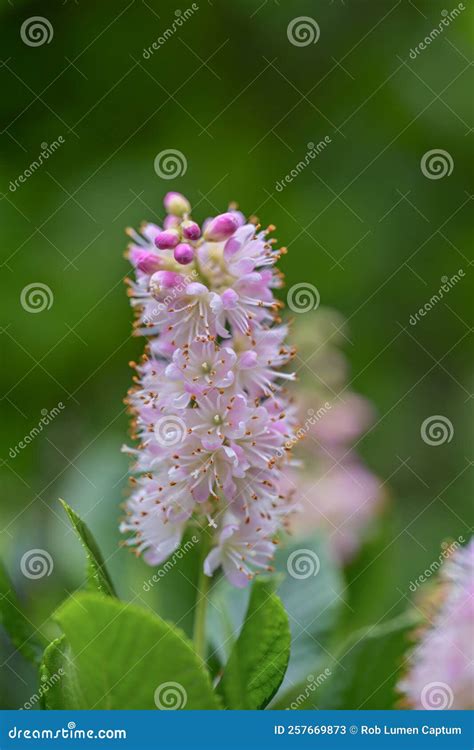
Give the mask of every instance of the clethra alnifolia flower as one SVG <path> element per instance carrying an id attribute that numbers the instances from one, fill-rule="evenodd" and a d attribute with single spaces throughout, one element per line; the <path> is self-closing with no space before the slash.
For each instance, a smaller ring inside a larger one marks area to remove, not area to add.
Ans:
<path id="1" fill-rule="evenodd" d="M 135 332 L 148 338 L 145 356 L 136 367 L 135 385 L 127 396 L 138 446 L 126 449 L 134 458 L 132 489 L 121 531 L 130 533 L 127 542 L 152 565 L 158 565 L 178 548 L 187 524 L 205 525 L 212 534 L 211 550 L 204 562 L 204 574 L 211 576 L 220 565 L 233 585 L 244 587 L 257 571 L 269 570 L 276 536 L 296 507 L 283 479 L 283 467 L 291 461 L 289 447 L 296 442 L 297 417 L 283 384 L 295 376 L 284 369 L 295 353 L 283 343 L 288 331 L 278 318 L 281 305 L 273 294 L 283 281 L 274 266 L 285 249 L 277 250 L 268 232 L 248 222 L 235 208 L 206 221 L 202 229 L 190 216 L 190 205 L 185 197 L 172 191 L 164 199 L 167 214 L 162 227 L 146 223 L 139 234 L 128 229 L 132 241 L 127 255 L 135 269 L 135 279 L 129 282 L 129 296 L 137 315 Z"/>
<path id="2" fill-rule="evenodd" d="M 429 602 L 429 625 L 422 629 L 417 644 L 409 656 L 407 672 L 397 687 L 403 695 L 403 705 L 415 709 L 436 710 L 449 709 L 474 709 L 474 538 L 466 546 L 457 548 L 443 563 L 433 600 Z"/>

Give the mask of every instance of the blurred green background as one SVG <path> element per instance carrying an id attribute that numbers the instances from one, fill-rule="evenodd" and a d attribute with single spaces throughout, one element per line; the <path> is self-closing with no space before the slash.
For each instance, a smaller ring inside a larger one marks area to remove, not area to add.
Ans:
<path id="1" fill-rule="evenodd" d="M 144 342 L 131 338 L 131 314 L 125 293 L 124 227 L 161 219 L 163 194 L 173 188 L 188 195 L 198 221 L 225 208 L 234 199 L 245 213 L 277 225 L 276 237 L 290 249 L 282 264 L 289 285 L 308 280 L 319 288 L 322 304 L 338 309 L 349 321 L 352 388 L 369 397 L 377 408 L 377 423 L 357 447 L 393 497 L 380 534 L 387 540 L 360 565 L 358 587 L 366 594 L 355 619 L 369 623 L 404 608 L 409 585 L 438 555 L 442 539 L 469 535 L 472 501 L 470 394 L 472 390 L 472 298 L 469 217 L 472 212 L 472 132 L 471 3 L 414 60 L 410 53 L 452 8 L 437 0 L 326 0 L 303 2 L 201 0 L 185 22 L 152 55 L 142 55 L 191 5 L 149 0 L 41 3 L 13 1 L 1 9 L 2 255 L 2 312 L 1 551 L 32 620 L 41 627 L 49 610 L 83 582 L 83 554 L 57 501 L 61 495 L 86 519 L 99 541 L 123 598 L 129 598 L 153 572 L 119 547 L 118 518 L 126 490 L 127 459 L 119 451 L 129 429 L 122 400 L 132 379 L 128 361 L 139 356 Z M 3 706 L 15 706 L 31 694 L 32 677 L 11 654 L 11 644 L 2 640 Z M 37 582 L 25 579 L 18 568 L 22 554 L 33 547 L 50 550 L 55 571 Z M 452 442 L 433 448 L 420 440 L 420 424 L 430 415 L 445 415 L 455 427 Z M 21 306 L 21 290 L 36 281 L 47 285 L 55 296 L 51 308 L 32 315 Z M 188 164 L 185 173 L 173 180 L 161 179 L 154 170 L 155 155 L 166 149 L 179 149 Z M 432 149 L 446 150 L 455 165 L 450 176 L 428 179 L 419 167 L 423 155 Z M 46 16 L 54 32 L 48 43 L 32 47 L 22 41 L 20 27 L 31 16 Z M 317 43 L 298 46 L 288 40 L 287 25 L 302 15 L 316 20 L 321 31 Z M 414 327 L 408 319 L 438 291 L 443 276 L 450 277 L 461 268 L 466 276 Z M 11 451 L 39 422 L 43 410 L 51 410 L 61 402 L 66 407 L 36 439 L 12 458 Z M 275 187 L 305 157 L 309 145 L 328 137 L 331 143 L 282 191 Z M 10 186 L 43 149 L 60 137 L 64 141 L 43 165 L 13 191 Z"/>

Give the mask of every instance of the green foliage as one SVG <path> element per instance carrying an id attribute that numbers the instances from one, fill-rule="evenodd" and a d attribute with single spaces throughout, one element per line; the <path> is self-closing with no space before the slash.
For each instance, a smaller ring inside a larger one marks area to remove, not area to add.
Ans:
<path id="1" fill-rule="evenodd" d="M 7 572 L 2 562 L 0 560 L 0 622 L 4 627 L 16 649 L 29 661 L 35 664 L 39 663 L 44 646 L 43 640 L 40 634 L 23 612 Z"/>
<path id="2" fill-rule="evenodd" d="M 284 694 L 293 685 L 305 679 L 309 671 L 316 670 L 317 666 L 327 659 L 328 648 L 332 643 L 342 613 L 344 581 L 341 573 L 330 556 L 327 544 L 321 536 L 317 535 L 289 545 L 282 544 L 275 557 L 275 572 L 273 583 L 287 613 L 291 631 L 291 654 L 287 670 L 279 695 Z M 215 653 L 222 664 L 226 663 L 242 624 L 249 599 L 249 590 L 237 590 L 222 579 L 212 590 L 209 614 L 210 639 Z M 319 561 L 317 574 L 302 578 L 293 578 L 288 571 L 288 560 L 301 549 Z"/>
<path id="3" fill-rule="evenodd" d="M 89 588 L 111 596 L 116 596 L 114 587 L 106 568 L 102 555 L 96 542 L 92 534 L 87 526 L 77 514 L 62 498 L 60 501 L 63 506 L 74 529 L 86 553 L 87 561 L 88 583 Z"/>
<path id="4" fill-rule="evenodd" d="M 334 635 L 344 607 L 343 595 L 344 581 L 341 573 L 330 554 L 327 543 L 321 535 L 314 535 L 309 538 L 299 540 L 290 545 L 282 545 L 278 550 L 275 561 L 276 571 L 281 573 L 283 579 L 278 592 L 288 614 L 292 637 L 292 647 L 290 661 L 282 690 L 300 681 L 319 663 L 327 658 L 327 650 L 332 644 Z M 303 578 L 295 578 L 290 575 L 291 560 L 303 559 L 304 555 L 308 560 L 308 575 Z"/>
<path id="5" fill-rule="evenodd" d="M 65 708 L 78 707 L 84 704 L 85 699 L 82 695 L 70 649 L 64 635 L 51 641 L 45 650 L 40 667 L 40 680 L 41 702 L 43 709 L 56 709 L 61 710 Z"/>
<path id="6" fill-rule="evenodd" d="M 5 570 L 0 568 L 0 616 L 16 647 L 39 667 L 41 707 L 50 710 L 95 709 L 217 709 L 223 704 L 228 709 L 249 710 L 264 709 L 278 695 L 271 708 L 350 709 L 388 709 L 396 707 L 395 687 L 408 646 L 407 634 L 418 623 L 414 613 L 405 614 L 386 623 L 358 630 L 337 645 L 343 587 L 340 572 L 335 568 L 323 542 L 317 538 L 282 548 L 276 559 L 277 574 L 257 579 L 249 590 L 239 591 L 220 581 L 211 595 L 209 633 L 214 650 L 210 655 L 214 673 L 221 677 L 214 693 L 209 672 L 183 632 L 145 609 L 115 599 L 113 589 L 94 539 L 77 514 L 64 504 L 87 552 L 89 563 L 89 579 L 99 591 L 79 592 L 64 603 L 53 616 L 63 633 L 45 648 L 20 608 Z M 190 576 L 195 573 L 199 545 L 195 541 L 175 565 L 187 559 Z M 293 565 L 297 554 L 317 563 L 309 576 Z M 174 565 L 159 580 L 161 585 L 175 569 Z M 196 590 L 187 602 L 193 609 Z M 160 593 L 170 592 L 171 579 Z"/>
<path id="7" fill-rule="evenodd" d="M 248 608 L 242 630 L 234 645 L 217 690 L 222 696 L 227 707 L 231 709 L 260 709 L 265 707 L 276 692 L 283 678 L 289 659 L 291 638 L 287 615 L 281 602 L 273 592 L 273 583 L 260 578 L 253 585 Z"/>
<path id="8" fill-rule="evenodd" d="M 399 616 L 386 623 L 363 629 L 353 634 L 336 654 L 336 662 L 329 666 L 331 675 L 314 694 L 314 705 L 300 706 L 306 708 L 312 707 L 320 709 L 394 709 L 396 701 L 395 686 L 403 666 L 403 657 L 409 646 L 408 635 L 418 622 L 416 615 L 410 612 Z"/>
<path id="9" fill-rule="evenodd" d="M 218 709 L 220 704 L 212 689 L 209 677 L 201 661 L 194 652 L 191 644 L 180 631 L 142 608 L 94 593 L 82 592 L 69 599 L 53 616 L 63 630 L 64 638 L 52 644 L 46 651 L 42 669 L 44 675 L 48 676 L 62 669 L 65 677 L 53 685 L 44 696 L 47 709 L 153 709 L 168 706 L 168 700 L 176 707 L 191 709 Z"/>

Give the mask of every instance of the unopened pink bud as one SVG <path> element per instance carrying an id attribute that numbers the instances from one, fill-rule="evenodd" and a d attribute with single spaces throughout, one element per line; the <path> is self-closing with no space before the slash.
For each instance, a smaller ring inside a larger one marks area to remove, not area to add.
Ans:
<path id="1" fill-rule="evenodd" d="M 192 241 L 196 240 L 200 237 L 201 231 L 199 225 L 195 222 L 190 220 L 182 221 L 181 227 L 182 233 L 184 238 Z"/>
<path id="2" fill-rule="evenodd" d="M 174 250 L 174 257 L 177 262 L 184 265 L 191 263 L 194 258 L 194 251 L 191 245 L 187 243 L 180 243 Z"/>
<path id="3" fill-rule="evenodd" d="M 165 230 L 172 229 L 177 229 L 180 225 L 180 218 L 177 216 L 170 214 L 165 217 L 165 218 L 163 222 L 163 227 Z"/>
<path id="4" fill-rule="evenodd" d="M 153 252 L 151 252 L 144 250 L 138 252 L 134 258 L 134 262 L 137 268 L 144 273 L 148 274 L 152 274 L 160 268 L 160 257 Z"/>
<path id="5" fill-rule="evenodd" d="M 179 242 L 179 234 L 177 230 L 173 229 L 169 229 L 161 232 L 156 236 L 155 241 L 155 245 L 160 249 L 167 249 L 174 248 Z"/>
<path id="6" fill-rule="evenodd" d="M 189 201 L 180 193 L 176 192 L 170 192 L 166 194 L 164 201 L 164 206 L 167 212 L 174 215 L 178 216 L 182 216 L 185 214 L 190 212 L 191 208 Z"/>
<path id="7" fill-rule="evenodd" d="M 217 216 L 208 223 L 204 232 L 204 238 L 209 241 L 222 241 L 228 239 L 235 231 L 239 225 L 239 221 L 235 214 L 236 213 L 228 212 Z"/>

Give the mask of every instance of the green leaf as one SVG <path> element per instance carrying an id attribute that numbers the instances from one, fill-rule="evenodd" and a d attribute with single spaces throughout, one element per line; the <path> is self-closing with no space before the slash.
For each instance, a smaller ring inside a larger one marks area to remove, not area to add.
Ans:
<path id="1" fill-rule="evenodd" d="M 326 661 L 328 652 L 332 650 L 333 637 L 341 617 L 344 604 L 344 580 L 331 555 L 327 541 L 317 534 L 309 538 L 297 540 L 290 545 L 281 545 L 275 559 L 276 570 L 284 574 L 284 579 L 277 592 L 284 605 L 289 618 L 292 637 L 292 647 L 290 661 L 281 692 L 303 679 L 322 662 Z"/>
<path id="2" fill-rule="evenodd" d="M 289 664 L 279 695 L 306 678 L 307 674 L 317 671 L 318 665 L 325 662 L 332 645 L 333 636 L 340 620 L 343 601 L 344 582 L 340 571 L 331 557 L 327 543 L 322 537 L 316 535 L 309 538 L 300 540 L 290 545 L 281 544 L 275 558 L 276 573 L 274 577 L 277 592 L 288 615 L 292 636 L 292 646 Z M 222 579 L 213 587 L 208 615 L 208 627 L 212 646 L 221 663 L 225 664 L 242 624 L 249 599 L 249 589 L 237 590 Z M 288 571 L 288 561 L 304 563 L 306 557 L 309 567 L 302 572 L 310 574 L 305 577 L 295 578 Z M 314 570 L 310 567 L 313 561 Z"/>
<path id="3" fill-rule="evenodd" d="M 300 708 L 371 710 L 393 709 L 396 701 L 395 687 L 403 667 L 403 657 L 409 647 L 409 634 L 419 621 L 419 617 L 410 611 L 383 624 L 363 629 L 353 634 L 339 650 L 333 663 L 328 665 L 332 675 L 309 697 L 309 703 L 301 704 Z"/>
<path id="4" fill-rule="evenodd" d="M 258 579 L 253 585 L 246 617 L 241 633 L 235 643 L 217 690 L 223 697 L 226 706 L 230 709 L 260 709 L 265 707 L 276 692 L 284 676 L 290 653 L 290 632 L 287 615 L 281 602 L 272 591 L 273 587 L 272 582 L 264 579 Z"/>
<path id="5" fill-rule="evenodd" d="M 92 534 L 87 526 L 77 514 L 64 500 L 60 499 L 61 504 L 62 504 L 77 535 L 86 553 L 88 568 L 88 581 L 89 587 L 102 593 L 112 596 L 117 596 L 114 587 L 106 568 L 102 555 L 96 542 Z"/>
<path id="6" fill-rule="evenodd" d="M 66 706 L 77 706 L 81 704 L 82 697 L 70 651 L 66 638 L 62 635 L 50 643 L 45 650 L 40 667 L 40 686 L 39 691 L 42 709 L 62 709 Z"/>
<path id="7" fill-rule="evenodd" d="M 15 648 L 28 660 L 36 665 L 40 662 L 45 643 L 41 635 L 23 612 L 4 565 L 0 561 L 0 621 L 8 634 Z"/>
<path id="8" fill-rule="evenodd" d="M 178 630 L 147 610 L 96 593 L 80 592 L 59 608 L 54 617 L 63 631 L 64 639 L 49 648 L 44 661 L 44 675 L 52 674 L 62 668 L 65 675 L 44 694 L 47 709 L 137 709 L 147 710 L 159 708 L 220 709 L 218 698 L 213 691 L 208 673 L 186 637 Z"/>

